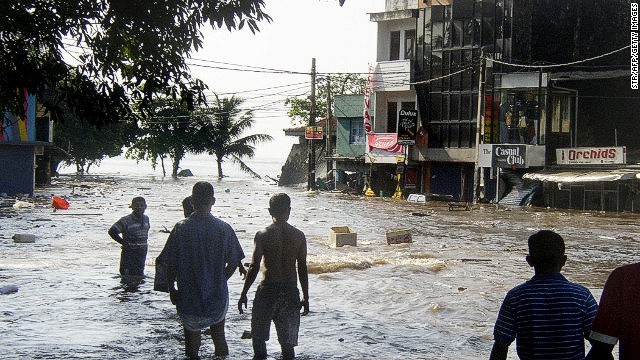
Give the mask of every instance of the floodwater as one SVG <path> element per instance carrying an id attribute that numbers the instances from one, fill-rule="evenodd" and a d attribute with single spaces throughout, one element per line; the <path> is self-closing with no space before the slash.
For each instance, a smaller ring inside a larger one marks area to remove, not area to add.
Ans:
<path id="1" fill-rule="evenodd" d="M 285 190 L 292 198 L 291 223 L 307 233 L 310 277 L 310 314 L 302 319 L 298 351 L 300 359 L 468 359 L 487 358 L 491 349 L 493 324 L 506 291 L 533 275 L 525 261 L 527 236 L 538 229 L 554 229 L 565 237 L 569 259 L 563 272 L 569 279 L 586 285 L 598 300 L 608 273 L 619 265 L 640 261 L 638 215 L 593 213 L 525 208 L 497 209 L 487 204 L 472 211 L 451 211 L 442 203 L 416 204 L 385 198 L 364 198 L 331 193 L 310 194 L 301 189 L 281 188 L 261 180 L 213 180 L 217 199 L 213 212 L 235 228 L 248 260 L 253 249 L 253 234 L 270 222 L 267 210 L 270 195 Z M 0 353 L 3 359 L 183 359 L 182 329 L 166 293 L 153 292 L 154 261 L 168 237 L 163 231 L 182 218 L 181 199 L 188 195 L 194 182 L 204 178 L 112 177 L 77 179 L 65 176 L 39 193 L 67 197 L 72 208 L 55 211 L 45 203 L 31 207 L 0 209 L 0 286 L 17 285 L 17 292 L 0 296 Z M 106 235 L 111 224 L 130 211 L 127 206 L 134 195 L 146 197 L 151 225 L 145 282 L 136 287 L 123 286 L 118 276 L 119 246 Z M 242 287 L 242 279 L 236 275 L 229 280 L 230 302 L 226 328 L 231 355 L 227 359 L 251 359 L 251 341 L 241 339 L 242 331 L 250 329 L 251 302 L 257 283 L 249 291 L 249 311 L 240 316 L 235 305 Z M 331 248 L 328 244 L 330 227 L 349 226 L 357 233 L 358 247 Z M 387 246 L 385 234 L 388 230 L 411 229 L 413 243 Z M 17 233 L 36 234 L 35 244 L 13 243 L 12 236 Z M 214 358 L 212 342 L 205 335 L 201 349 L 202 358 Z M 270 355 L 278 359 L 280 350 L 272 328 L 272 338 L 267 344 Z M 512 344 L 508 358 L 515 359 L 515 348 Z"/>

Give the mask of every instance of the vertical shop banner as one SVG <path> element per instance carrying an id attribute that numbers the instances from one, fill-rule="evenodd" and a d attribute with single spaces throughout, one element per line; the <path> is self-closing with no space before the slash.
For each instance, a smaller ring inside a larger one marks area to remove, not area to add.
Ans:
<path id="1" fill-rule="evenodd" d="M 493 96 L 489 95 L 485 96 L 484 121 L 484 143 L 492 143 L 492 137 L 498 139 L 498 132 L 497 134 L 498 127 L 493 125 L 494 105 Z"/>
<path id="2" fill-rule="evenodd" d="M 398 123 L 398 143 L 402 145 L 415 145 L 416 135 L 418 131 L 418 115 L 417 110 L 400 110 L 399 114 Z"/>
<path id="3" fill-rule="evenodd" d="M 365 133 L 369 133 L 372 131 L 371 110 L 371 95 L 373 91 L 373 84 L 374 68 L 369 63 L 369 71 L 365 87 L 363 116 L 364 126 Z"/>

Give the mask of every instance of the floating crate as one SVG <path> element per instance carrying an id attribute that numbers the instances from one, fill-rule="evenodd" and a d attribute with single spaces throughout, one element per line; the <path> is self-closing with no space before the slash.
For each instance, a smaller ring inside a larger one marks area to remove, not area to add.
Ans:
<path id="1" fill-rule="evenodd" d="M 408 243 L 412 243 L 412 237 L 410 229 L 399 229 L 386 232 L 386 238 L 389 245 L 393 244 Z"/>
<path id="2" fill-rule="evenodd" d="M 329 234 L 330 245 L 334 247 L 341 247 L 345 245 L 357 246 L 357 234 L 354 230 L 347 226 L 341 226 L 339 227 L 331 227 Z"/>
<path id="3" fill-rule="evenodd" d="M 14 242 L 17 243 L 34 243 L 36 239 L 36 236 L 32 234 L 15 234 L 13 237 Z"/>

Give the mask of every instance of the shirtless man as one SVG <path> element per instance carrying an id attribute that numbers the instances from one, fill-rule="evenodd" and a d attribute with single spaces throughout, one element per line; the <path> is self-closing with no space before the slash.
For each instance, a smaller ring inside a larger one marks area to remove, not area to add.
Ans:
<path id="1" fill-rule="evenodd" d="M 269 212 L 274 222 L 263 230 L 256 233 L 254 240 L 254 249 L 252 260 L 238 304 L 238 310 L 242 313 L 242 306 L 247 307 L 247 292 L 257 277 L 263 257 L 265 266 L 264 277 L 255 294 L 251 323 L 251 329 L 254 353 L 254 359 L 267 359 L 266 341 L 269 340 L 270 325 L 272 320 L 275 325 L 282 351 L 282 359 L 293 359 L 295 355 L 294 348 L 297 344 L 300 316 L 300 307 L 304 308 L 302 315 L 307 315 L 309 311 L 308 280 L 308 273 L 306 261 L 307 252 L 305 234 L 287 223 L 290 213 L 290 197 L 282 192 L 271 197 L 269 204 Z M 297 284 L 298 278 L 302 289 L 303 297 L 300 301 Z"/>

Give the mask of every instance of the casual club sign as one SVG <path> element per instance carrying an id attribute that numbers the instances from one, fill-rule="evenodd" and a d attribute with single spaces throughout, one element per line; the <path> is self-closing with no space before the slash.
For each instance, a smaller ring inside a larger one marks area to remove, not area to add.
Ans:
<path id="1" fill-rule="evenodd" d="M 626 164 L 626 147 L 579 147 L 577 148 L 562 148 L 556 149 L 557 164 L 566 165 L 585 165 L 608 164 Z"/>
<path id="2" fill-rule="evenodd" d="M 493 150 L 492 158 L 493 166 L 503 168 L 522 168 L 526 167 L 526 145 L 508 145 L 502 144 L 500 145 L 494 145 L 492 150 Z"/>
<path id="3" fill-rule="evenodd" d="M 398 143 L 404 145 L 415 145 L 416 135 L 418 128 L 418 115 L 417 110 L 403 110 L 405 109 L 399 111 L 398 126 Z"/>

